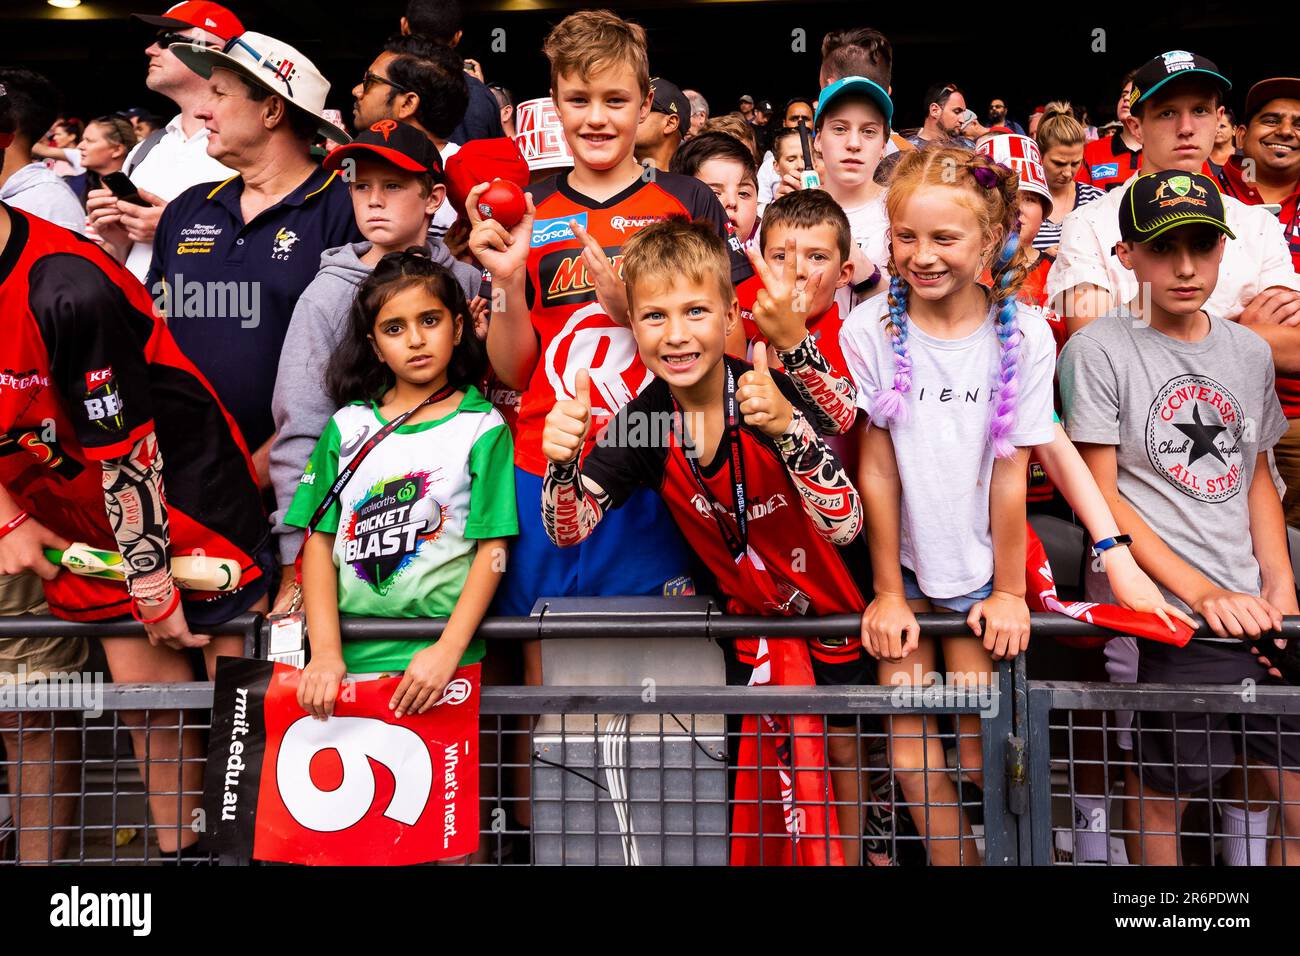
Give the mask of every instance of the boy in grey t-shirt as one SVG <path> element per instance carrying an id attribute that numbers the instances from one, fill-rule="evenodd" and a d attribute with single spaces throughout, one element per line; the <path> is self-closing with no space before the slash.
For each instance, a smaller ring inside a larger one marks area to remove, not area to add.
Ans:
<path id="1" fill-rule="evenodd" d="M 1177 602 L 1201 615 L 1220 638 L 1253 637 L 1280 627 L 1282 614 L 1299 614 L 1280 501 L 1265 456 L 1288 427 L 1275 394 L 1272 354 L 1256 333 L 1200 310 L 1214 289 L 1226 240 L 1232 238 L 1213 179 L 1174 170 L 1139 177 L 1121 207 L 1117 256 L 1149 292 L 1142 317 L 1116 313 L 1093 322 L 1072 337 L 1061 354 L 1059 378 L 1067 428 L 1107 498 L 1140 566 Z M 1176 802 L 1145 797 L 1209 798 L 1213 785 L 1241 760 L 1234 751 L 1244 737 L 1249 762 L 1273 769 L 1251 777 L 1252 793 L 1277 801 L 1283 784 L 1293 802 L 1300 788 L 1300 739 L 1285 733 L 1300 731 L 1300 718 L 1283 717 L 1280 741 L 1274 717 L 1248 714 L 1240 718 L 1245 734 L 1224 715 L 1139 714 L 1138 759 L 1143 766 L 1142 781 L 1129 769 L 1126 823 L 1129 860 L 1154 864 L 1178 863 Z M 1139 658 L 1138 681 L 1193 683 L 1275 682 L 1242 644 L 1193 643 L 1182 649 L 1144 641 Z M 1263 862 L 1267 814 L 1221 804 L 1227 835 L 1253 834 L 1256 839 L 1224 841 L 1229 862 Z M 1284 806 L 1289 855 L 1299 853 L 1300 805 Z M 1089 599 L 1110 602 L 1105 575 L 1093 571 L 1087 582 Z M 1281 862 L 1280 840 L 1268 851 L 1269 862 Z"/>

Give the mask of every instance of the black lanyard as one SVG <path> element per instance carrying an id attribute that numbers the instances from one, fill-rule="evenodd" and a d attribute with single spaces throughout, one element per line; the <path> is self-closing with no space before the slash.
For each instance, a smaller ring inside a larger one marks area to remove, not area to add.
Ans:
<path id="1" fill-rule="evenodd" d="M 444 400 L 457 389 L 449 383 L 429 396 L 419 404 L 389 421 L 366 441 L 351 460 L 339 473 L 335 481 L 313 515 L 307 527 L 309 533 L 320 522 L 339 497 L 364 460 L 379 443 L 421 409 Z"/>
<path id="2" fill-rule="evenodd" d="M 731 366 L 725 368 L 724 403 L 726 419 L 726 440 L 730 443 L 728 463 L 735 505 L 735 512 L 722 508 L 706 485 L 694 455 L 684 453 L 689 449 L 683 449 L 685 459 L 734 560 L 738 563 L 748 551 L 748 523 L 744 468 L 735 381 Z M 727 510 L 735 522 L 735 528 L 723 518 L 719 510 Z M 677 412 L 682 415 L 679 406 Z"/>

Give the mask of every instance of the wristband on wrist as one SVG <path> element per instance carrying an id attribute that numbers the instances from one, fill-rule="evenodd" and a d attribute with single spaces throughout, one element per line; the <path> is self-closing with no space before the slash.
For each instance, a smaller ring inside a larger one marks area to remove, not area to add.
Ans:
<path id="1" fill-rule="evenodd" d="M 1091 553 L 1095 557 L 1099 557 L 1105 552 L 1117 546 L 1131 546 L 1132 542 L 1131 536 L 1126 534 L 1121 534 L 1099 540 L 1092 545 Z"/>
<path id="2" fill-rule="evenodd" d="M 0 538 L 4 537 L 15 530 L 28 520 L 31 516 L 25 511 L 21 511 L 2 526 L 0 526 Z"/>
<path id="3" fill-rule="evenodd" d="M 128 579 L 127 585 L 130 593 L 134 599 L 156 604 L 165 603 L 169 598 L 174 587 L 174 582 L 170 569 L 165 567 L 153 572 Z"/>
<path id="4" fill-rule="evenodd" d="M 137 600 L 133 597 L 130 604 L 131 612 L 134 619 L 143 624 L 149 625 L 157 623 L 165 619 L 175 611 L 181 600 L 179 589 L 173 588 L 170 599 L 154 617 L 146 618 L 141 614 Z"/>

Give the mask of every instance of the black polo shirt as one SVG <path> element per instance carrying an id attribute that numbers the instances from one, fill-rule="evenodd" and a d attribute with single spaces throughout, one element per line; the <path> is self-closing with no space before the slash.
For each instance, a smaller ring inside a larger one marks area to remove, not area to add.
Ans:
<path id="1" fill-rule="evenodd" d="M 251 451 L 256 451 L 274 432 L 271 403 L 281 347 L 297 300 L 318 272 L 322 251 L 360 240 L 347 187 L 339 176 L 317 168 L 299 187 L 245 224 L 239 205 L 244 187 L 241 177 L 191 187 L 168 203 L 157 228 L 147 287 L 167 315 L 169 328 L 184 353 L 201 371 L 235 419 Z"/>

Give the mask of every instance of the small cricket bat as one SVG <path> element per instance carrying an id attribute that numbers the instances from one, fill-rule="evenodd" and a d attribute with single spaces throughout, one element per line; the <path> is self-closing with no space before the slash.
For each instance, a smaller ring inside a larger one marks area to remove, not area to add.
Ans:
<path id="1" fill-rule="evenodd" d="M 234 560 L 203 555 L 176 556 L 171 562 L 171 569 L 176 585 L 183 589 L 209 591 L 232 591 L 238 587 L 241 576 L 240 564 Z M 126 579 L 122 557 L 118 552 L 96 549 L 84 543 L 74 543 L 64 550 L 44 549 L 47 559 L 79 575 L 122 581 Z"/>

